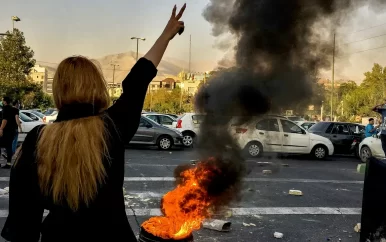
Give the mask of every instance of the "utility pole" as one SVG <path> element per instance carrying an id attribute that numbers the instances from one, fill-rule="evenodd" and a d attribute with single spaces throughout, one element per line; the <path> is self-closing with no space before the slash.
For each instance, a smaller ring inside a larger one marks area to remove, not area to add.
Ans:
<path id="1" fill-rule="evenodd" d="M 190 38 L 189 51 L 189 73 L 191 73 L 191 36 L 190 34 Z"/>
<path id="2" fill-rule="evenodd" d="M 138 41 L 137 42 L 137 47 L 136 56 L 136 60 L 138 60 L 138 56 L 139 44 L 139 40 L 145 41 L 146 39 L 145 38 L 133 37 L 130 39 Z"/>
<path id="3" fill-rule="evenodd" d="M 117 64 L 110 63 L 111 66 L 112 64 L 113 68 L 113 81 L 112 92 L 113 96 L 112 94 L 113 97 L 115 93 L 115 72 L 116 66 L 120 66 Z"/>
<path id="4" fill-rule="evenodd" d="M 336 39 L 336 35 L 334 31 L 333 39 L 333 43 L 332 64 L 332 78 L 331 95 L 331 121 L 333 121 L 333 106 L 334 90 L 334 78 L 335 56 L 335 51 Z"/>

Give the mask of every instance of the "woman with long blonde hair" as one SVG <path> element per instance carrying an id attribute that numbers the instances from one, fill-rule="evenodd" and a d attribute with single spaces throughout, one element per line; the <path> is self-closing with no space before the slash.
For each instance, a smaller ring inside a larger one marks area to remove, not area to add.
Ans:
<path id="1" fill-rule="evenodd" d="M 139 59 L 122 83 L 123 95 L 109 108 L 110 99 L 102 74 L 93 62 L 84 57 L 78 56 L 70 57 L 62 61 L 58 67 L 53 82 L 53 97 L 59 113 L 57 119 L 53 124 L 37 127 L 28 134 L 22 146 L 10 176 L 9 214 L 1 235 L 6 239 L 13 242 L 24 241 L 32 242 L 39 241 L 41 235 L 41 242 L 80 241 L 137 241 L 129 224 L 125 211 L 123 188 L 124 176 L 124 143 L 130 140 L 137 130 L 144 100 L 149 83 L 156 75 L 158 66 L 170 40 L 185 27 L 180 19 L 185 9 L 185 4 L 177 15 L 175 6 L 170 19 L 163 32 L 149 51 L 143 58 Z M 49 210 L 48 214 L 42 223 L 44 210 Z"/>

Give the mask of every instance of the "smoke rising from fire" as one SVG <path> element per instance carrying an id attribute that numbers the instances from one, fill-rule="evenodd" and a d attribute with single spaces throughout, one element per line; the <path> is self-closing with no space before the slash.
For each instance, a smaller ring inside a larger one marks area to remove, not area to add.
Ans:
<path id="1" fill-rule="evenodd" d="M 219 167 L 223 168 L 219 184 L 225 184 L 215 189 L 218 194 L 222 193 L 235 196 L 239 182 L 245 174 L 245 167 L 240 148 L 228 131 L 237 116 L 239 122 L 247 122 L 252 118 L 272 112 L 276 113 L 308 100 L 314 95 L 313 90 L 316 75 L 320 70 L 330 68 L 332 56 L 332 34 L 344 19 L 350 17 L 350 10 L 366 4 L 378 7 L 385 4 L 380 0 L 369 1 L 363 0 L 294 0 L 290 1 L 282 0 L 211 0 L 203 13 L 204 18 L 212 24 L 214 36 L 221 38 L 229 34 L 237 41 L 234 49 L 235 55 L 235 66 L 218 72 L 209 82 L 200 89 L 196 97 L 195 104 L 197 112 L 206 114 L 203 122 L 200 127 L 199 142 L 199 149 L 203 157 L 214 156 Z M 220 43 L 225 47 L 227 42 L 222 39 Z"/>

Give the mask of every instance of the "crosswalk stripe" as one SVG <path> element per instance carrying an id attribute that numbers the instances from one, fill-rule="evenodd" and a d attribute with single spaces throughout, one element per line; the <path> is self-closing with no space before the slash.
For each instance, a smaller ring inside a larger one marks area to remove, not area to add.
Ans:
<path id="1" fill-rule="evenodd" d="M 348 208 L 326 207 L 257 207 L 253 208 L 230 208 L 233 216 L 243 216 L 266 215 L 361 215 L 361 208 Z M 126 209 L 126 215 L 130 216 L 134 215 L 133 210 L 136 216 L 158 216 L 162 215 L 160 209 L 156 208 L 151 208 L 141 209 L 134 208 L 136 209 Z M 4 218 L 8 216 L 8 210 L 0 210 L 0 218 Z M 48 215 L 47 209 L 44 213 L 44 217 Z"/>

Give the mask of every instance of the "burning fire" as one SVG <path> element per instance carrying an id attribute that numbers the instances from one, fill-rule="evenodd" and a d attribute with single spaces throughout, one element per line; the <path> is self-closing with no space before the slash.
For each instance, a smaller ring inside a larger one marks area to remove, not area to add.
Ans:
<path id="1" fill-rule="evenodd" d="M 210 207 L 213 203 L 215 198 L 209 196 L 204 184 L 208 184 L 215 173 L 220 172 L 211 162 L 212 158 L 207 161 L 198 163 L 196 167 L 183 171 L 180 175 L 183 181 L 173 190 L 164 195 L 161 201 L 161 210 L 164 216 L 153 217 L 143 223 L 142 226 L 146 231 L 158 237 L 165 239 L 171 239 L 180 240 L 190 236 L 193 231 L 201 228 L 201 224 L 204 219 L 210 216 Z"/>

